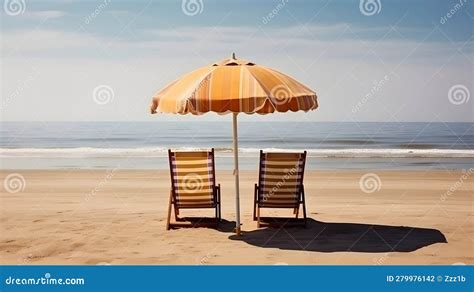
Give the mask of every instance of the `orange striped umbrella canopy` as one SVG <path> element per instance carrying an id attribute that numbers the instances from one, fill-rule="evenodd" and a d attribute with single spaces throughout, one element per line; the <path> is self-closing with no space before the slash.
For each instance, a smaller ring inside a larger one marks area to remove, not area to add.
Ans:
<path id="1" fill-rule="evenodd" d="M 151 113 L 201 114 L 211 111 L 222 114 L 233 113 L 233 145 L 236 203 L 236 234 L 240 234 L 239 172 L 238 151 L 237 114 L 241 113 L 254 114 L 252 113 L 264 114 L 276 112 L 299 111 L 308 111 L 318 108 L 316 93 L 304 85 L 290 77 L 273 69 L 257 65 L 251 62 L 236 59 L 234 53 L 231 58 L 200 68 L 176 80 L 155 94 L 152 100 Z"/>
<path id="2" fill-rule="evenodd" d="M 296 80 L 278 71 L 243 60 L 237 60 L 234 54 L 231 58 L 203 67 L 191 72 L 176 80 L 155 94 L 152 101 L 151 112 L 186 114 L 189 113 L 197 115 L 211 111 L 223 114 L 228 113 L 266 114 L 275 112 L 300 111 L 308 111 L 318 108 L 316 93 Z"/>

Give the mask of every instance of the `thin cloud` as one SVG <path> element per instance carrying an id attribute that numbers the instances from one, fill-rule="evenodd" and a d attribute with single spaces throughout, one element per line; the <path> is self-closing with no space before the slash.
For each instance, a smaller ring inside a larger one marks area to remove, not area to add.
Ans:
<path id="1" fill-rule="evenodd" d="M 347 36 L 347 26 L 341 25 L 326 27 L 314 27 L 295 26 L 282 29 L 270 29 L 243 27 L 185 27 L 172 29 L 141 30 L 133 39 L 113 38 L 102 35 L 83 32 L 70 32 L 58 30 L 11 30 L 4 32 L 2 40 L 3 46 L 7 54 L 18 52 L 26 56 L 41 53 L 42 57 L 55 57 L 59 55 L 72 58 L 86 56 L 90 58 L 103 58 L 104 52 L 108 56 L 126 57 L 132 59 L 136 56 L 148 56 L 168 58 L 180 58 L 184 56 L 198 56 L 211 62 L 218 56 L 225 57 L 234 51 L 239 55 L 247 54 L 253 57 L 267 56 L 269 51 L 282 50 L 290 50 L 295 58 L 311 60 L 323 54 L 326 59 L 340 59 L 357 58 L 370 50 L 386 62 L 403 58 L 408 55 L 413 58 L 432 59 L 437 56 L 449 54 L 454 49 L 467 46 L 461 43 L 431 42 L 422 43 L 412 40 L 404 40 L 387 37 L 378 41 L 369 41 L 358 39 L 354 32 L 363 33 L 365 28 L 351 28 L 351 32 Z M 336 38 L 328 39 L 321 36 L 325 34 L 334 34 Z M 474 60 L 473 53 L 468 50 L 464 54 Z M 131 50 L 137 54 L 130 54 Z"/>
<path id="2" fill-rule="evenodd" d="M 41 11 L 33 11 L 27 12 L 24 14 L 26 17 L 44 19 L 55 19 L 60 18 L 67 15 L 67 13 L 63 11 L 55 10 L 45 10 Z"/>

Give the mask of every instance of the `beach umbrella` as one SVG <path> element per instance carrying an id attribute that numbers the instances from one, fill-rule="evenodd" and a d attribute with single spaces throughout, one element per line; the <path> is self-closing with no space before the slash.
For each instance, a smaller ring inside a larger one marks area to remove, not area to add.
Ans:
<path id="1" fill-rule="evenodd" d="M 275 70 L 248 61 L 237 59 L 233 53 L 231 58 L 214 63 L 191 72 L 172 82 L 154 95 L 152 100 L 151 113 L 166 113 L 199 115 L 211 111 L 220 114 L 232 113 L 233 117 L 233 145 L 236 207 L 236 233 L 240 236 L 240 210 L 239 187 L 238 139 L 237 128 L 237 117 L 238 113 L 254 114 L 266 114 L 275 112 L 300 111 L 314 110 L 318 107 L 316 93 L 304 85 L 290 77 Z"/>

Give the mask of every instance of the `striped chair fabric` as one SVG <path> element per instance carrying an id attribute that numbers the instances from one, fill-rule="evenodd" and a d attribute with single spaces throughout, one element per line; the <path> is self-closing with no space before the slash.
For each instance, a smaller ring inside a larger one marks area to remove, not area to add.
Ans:
<path id="1" fill-rule="evenodd" d="M 215 185 L 214 162 L 213 152 L 200 151 L 198 152 L 170 152 L 170 161 L 172 181 L 175 198 L 175 203 L 178 208 L 212 208 L 216 206 L 216 199 L 214 189 Z"/>
<path id="2" fill-rule="evenodd" d="M 262 153 L 260 161 L 259 190 L 258 203 L 260 207 L 279 208 L 294 208 L 298 206 L 300 201 L 301 186 L 302 184 L 305 160 L 305 153 Z"/>

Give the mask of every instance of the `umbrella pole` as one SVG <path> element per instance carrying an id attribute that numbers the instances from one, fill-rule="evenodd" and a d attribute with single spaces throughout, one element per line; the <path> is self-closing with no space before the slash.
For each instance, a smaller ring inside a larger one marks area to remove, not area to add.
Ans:
<path id="1" fill-rule="evenodd" d="M 233 113 L 233 142 L 234 164 L 234 171 L 235 181 L 236 203 L 236 226 L 235 231 L 238 236 L 240 236 L 241 231 L 240 224 L 240 203 L 239 192 L 240 194 L 239 185 L 239 173 L 238 150 L 238 143 L 237 120 L 237 113 Z"/>

